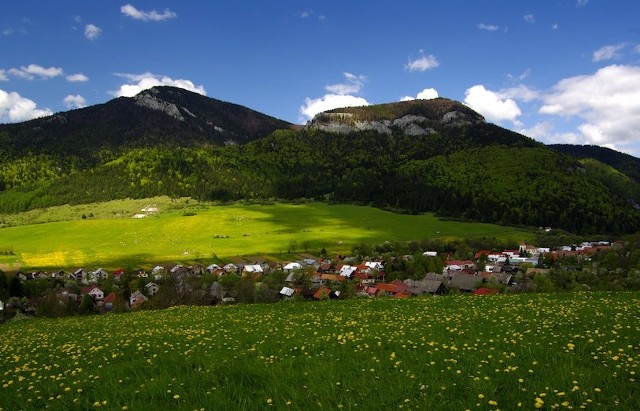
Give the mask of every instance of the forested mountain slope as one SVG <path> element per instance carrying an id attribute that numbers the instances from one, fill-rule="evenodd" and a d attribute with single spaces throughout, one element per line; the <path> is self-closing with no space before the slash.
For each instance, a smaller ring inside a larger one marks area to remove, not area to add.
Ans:
<path id="1" fill-rule="evenodd" d="M 209 200 L 268 200 L 309 198 L 326 201 L 371 204 L 407 212 L 435 211 L 443 216 L 496 223 L 559 227 L 578 233 L 624 233 L 640 230 L 640 190 L 637 180 L 599 161 L 566 156 L 524 136 L 485 122 L 481 116 L 459 102 L 441 98 L 335 110 L 320 114 L 304 128 L 293 128 L 287 123 L 265 117 L 247 109 L 221 107 L 214 126 L 246 137 L 231 144 L 214 131 L 203 132 L 212 106 L 229 103 L 192 104 L 191 99 L 200 101 L 201 96 L 164 87 L 129 100 L 118 99 L 106 104 L 111 107 L 105 119 L 94 118 L 98 130 L 110 129 L 110 124 L 126 123 L 127 115 L 120 118 L 116 107 L 153 96 L 164 110 L 144 108 L 146 115 L 172 118 L 171 104 L 182 117 L 166 130 L 150 119 L 149 128 L 121 129 L 123 135 L 102 141 L 105 135 L 85 127 L 86 144 L 61 157 L 62 148 L 52 143 L 55 136 L 70 145 L 71 138 L 58 129 L 46 138 L 28 134 L 34 123 L 0 127 L 0 137 L 11 142 L 0 166 L 0 212 L 14 212 L 57 204 L 94 202 L 119 198 L 143 198 L 157 195 L 186 196 Z M 56 121 L 54 116 L 39 121 Z"/>

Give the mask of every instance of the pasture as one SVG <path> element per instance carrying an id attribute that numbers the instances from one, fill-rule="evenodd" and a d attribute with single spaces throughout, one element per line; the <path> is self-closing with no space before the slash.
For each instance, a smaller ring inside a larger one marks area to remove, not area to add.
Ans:
<path id="1" fill-rule="evenodd" d="M 637 375 L 640 362 L 640 294 L 636 293 L 592 293 L 425 297 L 402 300 L 386 298 L 208 307 L 177 307 L 162 311 L 142 311 L 124 314 L 17 321 L 0 326 L 0 410 L 77 410 L 100 409 L 114 410 L 169 409 L 173 410 L 348 409 L 508 410 L 555 409 L 640 410 Z"/>
<path id="2" fill-rule="evenodd" d="M 286 254 L 308 252 L 316 254 L 323 248 L 332 253 L 349 253 L 353 246 L 361 243 L 378 244 L 387 241 L 418 241 L 424 239 L 450 239 L 476 237 L 493 237 L 516 242 L 531 238 L 532 234 L 523 230 L 489 224 L 443 221 L 431 214 L 417 215 L 398 214 L 366 206 L 342 205 L 329 205 L 321 203 L 252 205 L 217 205 L 159 198 L 147 200 L 126 200 L 96 205 L 68 206 L 30 212 L 22 215 L 5 215 L 0 217 L 9 226 L 0 229 L 0 250 L 12 250 L 13 255 L 3 255 L 0 268 L 11 269 L 18 265 L 27 268 L 71 268 L 90 264 L 108 267 L 145 265 L 167 262 L 184 262 L 223 260 L 237 256 L 258 255 L 282 256 Z M 155 205 L 160 212 L 135 220 L 133 216 L 149 203 Z"/>

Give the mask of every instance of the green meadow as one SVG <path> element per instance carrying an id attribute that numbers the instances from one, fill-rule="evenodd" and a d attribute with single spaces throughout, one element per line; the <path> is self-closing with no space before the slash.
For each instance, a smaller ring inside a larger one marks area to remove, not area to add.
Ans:
<path id="1" fill-rule="evenodd" d="M 386 298 L 208 307 L 176 307 L 161 311 L 141 311 L 124 314 L 15 321 L 0 327 L 0 410 L 90 410 L 189 410 L 346 409 L 507 410 L 558 409 L 639 410 L 638 379 L 640 360 L 640 297 L 639 293 L 586 293 L 427 297 L 404 300 Z"/>
<path id="2" fill-rule="evenodd" d="M 424 239 L 454 239 L 474 237 L 494 237 L 505 240 L 519 241 L 531 238 L 532 233 L 510 227 L 478 223 L 468 223 L 440 220 L 431 214 L 415 215 L 398 214 L 366 206 L 342 205 L 329 205 L 321 203 L 249 205 L 215 205 L 163 198 L 145 200 L 125 200 L 93 205 L 56 207 L 19 214 L 0 216 L 6 227 L 0 229 L 0 251 L 5 250 L 7 255 L 0 255 L 0 268 L 9 269 L 21 266 L 35 268 L 75 267 L 89 264 L 113 267 L 120 265 L 145 265 L 166 262 L 188 262 L 258 255 L 282 256 L 286 254 L 307 252 L 317 254 L 323 248 L 332 253 L 348 253 L 354 245 L 365 243 L 381 243 L 385 241 L 418 241 Z M 160 210 L 157 214 L 138 219 L 131 218 L 146 205 L 154 205 Z"/>

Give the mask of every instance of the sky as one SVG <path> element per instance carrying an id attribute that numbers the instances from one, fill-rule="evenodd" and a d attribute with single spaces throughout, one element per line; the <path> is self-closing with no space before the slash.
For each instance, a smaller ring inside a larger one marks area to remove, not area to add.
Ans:
<path id="1" fill-rule="evenodd" d="M 320 111 L 345 106 L 387 103 L 409 99 L 443 97 L 461 101 L 485 116 L 486 120 L 546 143 L 597 144 L 640 157 L 640 2 L 633 0 L 482 0 L 313 1 L 297 0 L 140 1 L 14 0 L 3 2 L 0 18 L 0 123 L 12 123 L 105 102 L 116 97 L 132 96 L 144 89 L 158 85 L 178 86 L 221 100 L 239 104 L 289 122 L 303 124 Z"/>

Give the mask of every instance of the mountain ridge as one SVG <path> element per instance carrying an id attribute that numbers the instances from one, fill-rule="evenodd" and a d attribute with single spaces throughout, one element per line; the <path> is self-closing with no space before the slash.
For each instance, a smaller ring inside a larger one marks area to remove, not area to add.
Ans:
<path id="1" fill-rule="evenodd" d="M 483 121 L 483 117 L 460 102 L 444 98 L 339 109 L 319 114 L 303 128 L 241 107 L 171 87 L 147 90 L 132 98 L 119 98 L 87 111 L 76 110 L 13 126 L 0 126 L 0 144 L 0 159 L 0 214 L 69 203 L 73 204 L 124 198 L 142 198 L 164 195 L 219 201 L 247 200 L 256 202 L 305 198 L 331 202 L 366 204 L 412 213 L 432 211 L 447 217 L 504 224 L 557 227 L 580 233 L 601 232 L 624 233 L 640 230 L 640 184 L 609 165 L 568 156 L 528 137 Z M 84 127 L 69 127 L 69 119 L 80 112 Z M 224 131 L 246 138 L 227 141 Z M 37 135 L 38 128 L 50 132 Z M 106 115 L 104 122 L 97 115 Z"/>

